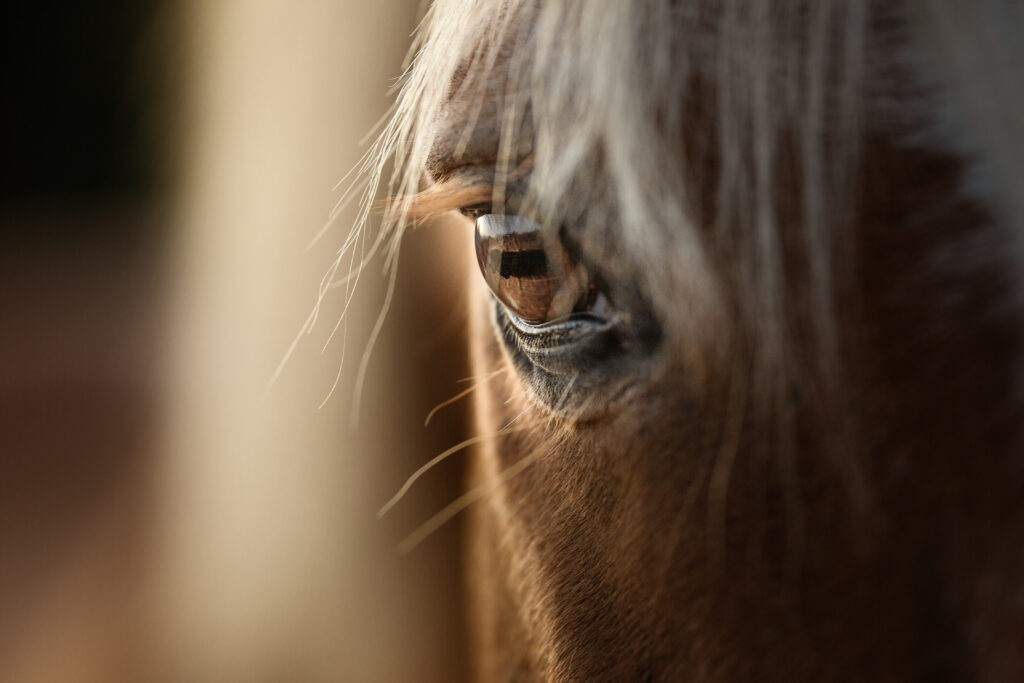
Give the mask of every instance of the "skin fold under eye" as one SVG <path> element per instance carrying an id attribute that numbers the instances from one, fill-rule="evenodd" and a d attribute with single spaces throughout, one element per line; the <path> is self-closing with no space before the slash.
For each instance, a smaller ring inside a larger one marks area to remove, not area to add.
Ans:
<path id="1" fill-rule="evenodd" d="M 477 259 L 482 275 L 494 295 L 509 312 L 528 324 L 538 326 L 565 320 L 575 313 L 587 313 L 600 316 L 596 311 L 604 301 L 584 263 L 558 237 L 545 230 L 536 222 L 526 217 L 515 215 L 484 214 L 477 217 L 475 235 Z"/>

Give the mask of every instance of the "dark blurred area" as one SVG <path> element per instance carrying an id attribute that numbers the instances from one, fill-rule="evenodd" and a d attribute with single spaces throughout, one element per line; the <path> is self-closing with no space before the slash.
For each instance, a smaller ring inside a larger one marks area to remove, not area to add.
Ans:
<path id="1" fill-rule="evenodd" d="M 5 3 L 1 25 L 4 105 L 2 112 L 4 155 L 1 199 L 6 206 L 43 203 L 139 201 L 151 197 L 156 188 L 159 165 L 151 138 L 158 123 L 153 108 L 169 74 L 161 72 L 158 29 L 162 2 L 111 0 L 100 5 L 70 0 Z M 86 225 L 75 232 L 125 228 L 121 225 Z"/>
<path id="2" fill-rule="evenodd" d="M 161 297 L 159 247 L 167 225 L 157 217 L 157 206 L 166 203 L 167 168 L 155 132 L 164 122 L 158 108 L 171 80 L 155 50 L 163 6 L 158 2 L 114 0 L 100 4 L 71 1 L 5 3 L 0 21 L 3 160 L 0 188 L 0 314 L 4 323 L 0 344 L 0 603 L 0 679 L 9 680 L 91 680 L 101 673 L 127 672 L 141 651 L 129 642 L 139 625 L 131 596 L 138 585 L 145 534 L 141 515 L 157 398 L 156 339 Z"/>

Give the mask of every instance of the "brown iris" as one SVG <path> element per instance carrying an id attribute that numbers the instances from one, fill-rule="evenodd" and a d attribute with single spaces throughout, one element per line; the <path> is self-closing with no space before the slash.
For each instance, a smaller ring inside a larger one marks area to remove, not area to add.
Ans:
<path id="1" fill-rule="evenodd" d="M 476 250 L 479 265 L 484 278 L 494 295 L 515 315 L 527 323 L 537 325 L 563 318 L 576 311 L 588 311 L 596 297 L 596 290 L 585 268 L 556 235 L 546 233 L 538 223 L 523 216 L 488 214 L 476 218 Z"/>

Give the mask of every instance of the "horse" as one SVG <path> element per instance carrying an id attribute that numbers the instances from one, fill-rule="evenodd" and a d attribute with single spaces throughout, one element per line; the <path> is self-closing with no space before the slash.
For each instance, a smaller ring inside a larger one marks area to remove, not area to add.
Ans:
<path id="1" fill-rule="evenodd" d="M 459 224 L 464 251 L 432 255 L 437 265 L 464 269 L 470 327 L 464 351 L 478 380 L 472 395 L 477 456 L 468 476 L 466 577 L 474 677 L 480 680 L 1024 680 L 1024 388 L 1022 384 L 1024 177 L 1024 7 L 999 0 L 819 0 L 435 0 L 419 29 L 393 116 L 370 151 L 368 197 L 386 184 L 391 196 L 374 246 L 397 253 L 404 230 L 440 215 Z"/>

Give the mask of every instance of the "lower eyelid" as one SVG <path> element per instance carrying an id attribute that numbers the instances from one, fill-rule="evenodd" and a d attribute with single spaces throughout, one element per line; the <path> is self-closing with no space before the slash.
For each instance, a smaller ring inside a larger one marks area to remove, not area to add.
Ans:
<path id="1" fill-rule="evenodd" d="M 497 304 L 496 313 L 506 341 L 529 367 L 538 367 L 550 375 L 565 376 L 586 372 L 590 367 L 603 363 L 617 347 L 614 323 L 606 321 L 585 320 L 577 318 L 553 325 L 531 326 L 516 320 Z"/>

